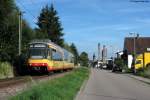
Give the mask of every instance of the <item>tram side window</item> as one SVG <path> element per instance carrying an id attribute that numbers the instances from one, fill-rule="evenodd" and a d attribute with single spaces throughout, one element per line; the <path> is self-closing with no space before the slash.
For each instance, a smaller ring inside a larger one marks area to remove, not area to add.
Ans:
<path id="1" fill-rule="evenodd" d="M 71 63 L 74 63 L 74 57 L 71 57 Z"/>
<path id="2" fill-rule="evenodd" d="M 62 61 L 62 57 L 61 53 L 55 50 L 52 50 L 52 59 L 56 61 Z"/>
<path id="3" fill-rule="evenodd" d="M 66 51 L 64 54 L 64 60 L 67 61 L 68 61 L 68 53 Z"/>
<path id="4" fill-rule="evenodd" d="M 50 59 L 51 59 L 51 49 L 48 49 L 48 54 L 47 58 Z"/>
<path id="5" fill-rule="evenodd" d="M 68 62 L 73 63 L 74 63 L 74 58 L 70 53 L 68 57 Z"/>

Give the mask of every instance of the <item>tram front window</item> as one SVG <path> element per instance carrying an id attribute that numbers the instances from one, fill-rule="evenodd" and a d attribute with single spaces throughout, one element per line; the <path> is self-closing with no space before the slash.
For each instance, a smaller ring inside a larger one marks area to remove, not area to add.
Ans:
<path id="1" fill-rule="evenodd" d="M 44 48 L 31 48 L 29 51 L 29 57 L 32 58 L 37 58 L 41 59 L 42 58 L 46 58 L 47 56 L 47 52 L 46 54 L 47 50 Z"/>

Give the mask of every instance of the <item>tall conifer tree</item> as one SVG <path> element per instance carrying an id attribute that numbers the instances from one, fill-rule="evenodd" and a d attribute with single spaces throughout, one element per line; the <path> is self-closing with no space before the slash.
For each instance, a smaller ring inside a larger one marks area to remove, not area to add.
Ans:
<path id="1" fill-rule="evenodd" d="M 38 28 L 41 33 L 40 35 L 44 35 L 42 37 L 44 36 L 44 38 L 48 38 L 49 39 L 53 42 L 61 46 L 63 46 L 63 41 L 64 43 L 63 36 L 64 35 L 62 31 L 63 31 L 63 29 L 61 25 L 61 23 L 59 19 L 59 15 L 58 17 L 57 12 L 54 8 L 53 4 L 52 3 L 50 7 L 47 5 L 43 8 L 41 12 L 39 17 L 38 18 L 38 23 L 37 21 Z"/>

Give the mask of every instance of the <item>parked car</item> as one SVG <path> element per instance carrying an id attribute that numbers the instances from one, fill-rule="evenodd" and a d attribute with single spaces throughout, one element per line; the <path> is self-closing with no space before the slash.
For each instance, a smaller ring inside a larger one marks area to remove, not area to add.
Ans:
<path id="1" fill-rule="evenodd" d="M 113 68 L 113 64 L 114 66 L 113 60 L 108 60 L 107 67 L 108 70 L 112 70 Z"/>

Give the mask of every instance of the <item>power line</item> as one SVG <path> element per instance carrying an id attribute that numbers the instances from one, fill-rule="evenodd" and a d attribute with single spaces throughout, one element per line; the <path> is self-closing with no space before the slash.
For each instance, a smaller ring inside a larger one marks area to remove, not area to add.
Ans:
<path id="1" fill-rule="evenodd" d="M 23 3 L 18 0 L 17 2 L 21 5 L 24 9 L 25 10 L 36 20 L 38 20 L 38 18 L 34 16 L 30 10 L 25 7 Z M 33 1 L 31 0 L 30 0 L 33 6 L 34 5 L 35 5 Z M 51 0 L 51 3 L 54 4 L 54 0 Z"/>
<path id="2" fill-rule="evenodd" d="M 25 10 L 36 20 L 38 20 L 37 17 L 34 16 L 30 11 L 31 10 L 28 10 L 19 0 L 18 2 L 24 9 Z M 33 2 L 32 1 L 32 3 L 33 3 Z"/>

